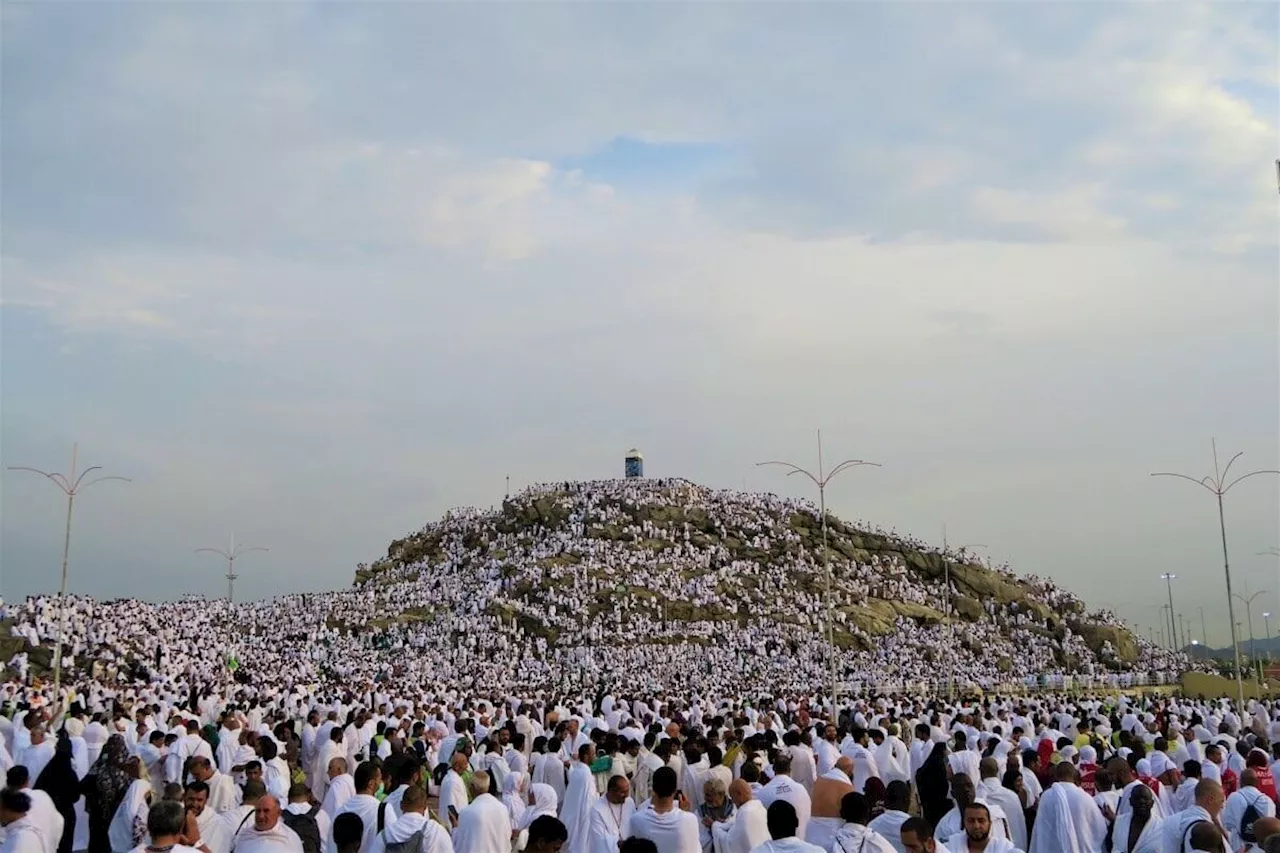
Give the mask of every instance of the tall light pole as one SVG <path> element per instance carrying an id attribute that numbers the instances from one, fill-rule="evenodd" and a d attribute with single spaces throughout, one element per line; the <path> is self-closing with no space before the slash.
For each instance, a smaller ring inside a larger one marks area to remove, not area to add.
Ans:
<path id="1" fill-rule="evenodd" d="M 233 602 L 234 583 L 237 578 L 234 567 L 236 559 L 246 553 L 255 552 L 266 552 L 270 550 L 264 547 L 236 546 L 233 533 L 228 549 L 204 548 L 196 549 L 196 553 L 212 553 L 220 555 L 227 560 L 228 568 L 226 578 L 228 582 L 228 604 Z"/>
<path id="2" fill-rule="evenodd" d="M 58 604 L 59 612 L 59 628 L 53 662 L 55 701 L 59 701 L 61 661 L 66 627 L 66 615 L 65 599 L 68 576 L 69 548 L 71 536 L 73 506 L 75 497 L 90 486 L 108 480 L 131 482 L 129 478 L 118 476 L 102 476 L 86 480 L 93 473 L 101 470 L 101 466 L 91 466 L 77 474 L 78 443 L 73 443 L 70 474 L 52 473 L 26 466 L 11 466 L 10 470 L 28 471 L 46 477 L 67 495 L 67 509 L 61 572 L 61 580 Z"/>
<path id="3" fill-rule="evenodd" d="M 1280 474 L 1279 470 L 1257 470 L 1243 474 L 1232 480 L 1228 480 L 1229 471 L 1236 460 L 1243 454 L 1238 452 L 1228 462 L 1225 467 L 1220 469 L 1216 447 L 1216 438 L 1212 443 L 1214 462 L 1214 476 L 1197 479 L 1184 474 L 1168 472 L 1152 472 L 1151 476 L 1164 476 L 1180 478 L 1201 486 L 1216 496 L 1219 512 L 1220 528 L 1228 602 L 1229 620 L 1232 631 L 1232 641 L 1236 672 L 1237 691 L 1240 711 L 1244 709 L 1244 691 L 1240 663 L 1240 654 L 1237 628 L 1234 612 L 1234 601 L 1231 583 L 1227 539 L 1225 528 L 1224 497 L 1235 485 L 1248 478 L 1263 474 Z"/>
<path id="4" fill-rule="evenodd" d="M 1256 649 L 1251 615 L 1252 603 L 1258 596 L 1266 594 L 1267 590 L 1261 590 L 1248 596 L 1247 584 L 1245 590 L 1246 595 L 1234 594 L 1235 598 L 1240 601 L 1246 606 L 1248 630 L 1249 630 L 1249 655 L 1251 662 L 1256 658 Z"/>
<path id="5" fill-rule="evenodd" d="M 880 467 L 879 463 L 853 459 L 843 461 L 828 472 L 824 468 L 821 430 L 817 430 L 818 452 L 818 471 L 816 475 L 792 463 L 781 461 L 769 461 L 757 463 L 757 467 L 766 466 L 780 466 L 788 469 L 787 476 L 801 474 L 809 478 L 818 487 L 820 502 L 820 515 L 823 552 L 823 561 L 826 577 L 826 607 L 827 637 L 829 649 L 829 671 L 833 720 L 837 713 L 836 698 L 837 689 L 836 648 L 834 641 L 832 588 L 833 581 L 829 558 L 825 504 L 825 489 L 828 483 L 841 473 L 852 468 L 863 466 Z"/>
<path id="6" fill-rule="evenodd" d="M 1267 658 L 1269 662 L 1272 658 L 1272 636 L 1269 621 L 1272 614 L 1270 611 L 1265 611 L 1261 614 L 1264 618 L 1265 628 L 1267 636 Z"/>
<path id="7" fill-rule="evenodd" d="M 1197 608 L 1199 613 L 1202 631 L 1201 632 L 1201 642 L 1207 646 L 1211 645 L 1208 643 L 1206 624 L 1204 614 L 1204 610 L 1202 606 Z"/>
<path id="8" fill-rule="evenodd" d="M 1175 617 L 1171 588 L 1172 580 L 1176 579 L 1177 575 L 1173 573 L 1163 573 L 1161 578 L 1166 580 L 1168 595 L 1168 602 L 1170 621 L 1171 639 L 1172 637 L 1171 647 L 1176 650 L 1177 642 L 1177 633 L 1176 626 L 1174 621 Z"/>
<path id="9" fill-rule="evenodd" d="M 1271 547 L 1257 553 L 1258 556 L 1267 556 L 1280 557 L 1280 548 Z M 1268 660 L 1272 660 L 1272 639 L 1269 624 L 1270 613 L 1263 614 L 1268 620 L 1268 625 L 1267 629 L 1268 637 Z M 1277 164 L 1280 165 L 1280 160 Z"/>

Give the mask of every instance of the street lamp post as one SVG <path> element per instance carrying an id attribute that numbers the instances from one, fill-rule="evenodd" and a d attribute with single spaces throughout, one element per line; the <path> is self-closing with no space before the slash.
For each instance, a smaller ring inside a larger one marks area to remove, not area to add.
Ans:
<path id="1" fill-rule="evenodd" d="M 1261 590 L 1250 595 L 1248 593 L 1248 589 L 1246 584 L 1246 595 L 1234 594 L 1235 598 L 1243 603 L 1246 607 L 1248 631 L 1249 631 L 1249 654 L 1251 665 L 1256 658 L 1256 648 L 1251 615 L 1252 603 L 1258 596 L 1266 594 L 1267 590 Z"/>
<path id="2" fill-rule="evenodd" d="M 1204 610 L 1202 606 L 1197 608 L 1199 613 L 1202 631 L 1201 632 L 1201 642 L 1208 646 L 1208 642 L 1206 624 L 1204 614 Z"/>
<path id="3" fill-rule="evenodd" d="M 59 614 L 59 626 L 53 662 L 55 702 L 59 696 L 62 653 L 66 627 L 66 614 L 65 599 L 68 576 L 69 548 L 71 536 L 73 506 L 75 497 L 84 490 L 97 483 L 109 480 L 132 482 L 129 478 L 118 476 L 102 476 L 86 481 L 86 477 L 101 470 L 101 466 L 92 466 L 77 474 L 78 443 L 74 443 L 70 474 L 52 473 L 26 466 L 12 466 L 10 470 L 28 471 L 45 477 L 54 483 L 67 497 L 67 510 L 61 570 L 61 582 L 58 602 Z"/>
<path id="4" fill-rule="evenodd" d="M 234 567 L 236 559 L 246 553 L 255 552 L 266 552 L 270 549 L 263 547 L 236 546 L 233 533 L 228 549 L 204 548 L 196 549 L 196 553 L 212 553 L 220 555 L 227 560 L 228 569 L 226 577 L 228 584 L 228 604 L 233 603 L 234 583 L 237 578 Z"/>
<path id="5" fill-rule="evenodd" d="M 1220 530 L 1224 561 L 1224 570 L 1228 600 L 1229 620 L 1232 631 L 1232 641 L 1236 670 L 1237 692 L 1240 710 L 1244 708 L 1244 690 L 1240 664 L 1240 654 L 1238 638 L 1238 631 L 1235 619 L 1227 540 L 1225 525 L 1224 497 L 1235 485 L 1248 478 L 1263 474 L 1280 474 L 1279 470 L 1257 470 L 1243 474 L 1232 480 L 1227 479 L 1232 465 L 1243 453 L 1237 453 L 1228 462 L 1224 468 L 1219 468 L 1215 439 L 1212 443 L 1215 469 L 1213 478 L 1206 476 L 1199 479 L 1183 474 L 1170 472 L 1154 472 L 1151 476 L 1164 476 L 1180 478 L 1196 484 L 1209 491 L 1216 496 L 1219 513 Z"/>
<path id="6" fill-rule="evenodd" d="M 1264 611 L 1262 614 L 1264 621 L 1267 638 L 1267 658 L 1269 662 L 1272 660 L 1272 636 L 1269 621 L 1272 614 L 1270 611 Z"/>
<path id="7" fill-rule="evenodd" d="M 816 476 L 804 468 L 785 461 L 768 461 L 757 463 L 757 467 L 766 466 L 779 466 L 788 469 L 787 476 L 801 474 L 809 478 L 818 487 L 820 502 L 820 517 L 823 553 L 823 561 L 826 577 L 826 607 L 827 637 L 829 649 L 829 671 L 833 720 L 837 712 L 836 701 L 837 684 L 836 659 L 836 648 L 834 640 L 832 587 L 833 581 L 827 544 L 827 529 L 825 505 L 825 489 L 828 483 L 843 471 L 862 466 L 880 467 L 879 463 L 853 459 L 843 461 L 828 472 L 824 468 L 821 429 L 817 431 L 818 450 L 818 472 Z"/>
<path id="8" fill-rule="evenodd" d="M 1267 635 L 1268 633 L 1268 649 L 1267 653 L 1269 662 L 1272 658 L 1272 639 L 1269 624 L 1269 618 L 1271 614 L 1269 612 L 1263 614 L 1268 620 Z M 1271 547 L 1257 553 L 1258 556 L 1267 556 L 1280 557 L 1280 548 Z"/>
<path id="9" fill-rule="evenodd" d="M 1178 577 L 1173 573 L 1163 573 L 1161 578 L 1166 580 L 1168 595 L 1168 602 L 1170 621 L 1171 639 L 1172 637 L 1171 647 L 1176 650 L 1177 642 L 1177 632 L 1175 622 L 1175 613 L 1173 603 L 1171 587 L 1172 581 Z"/>

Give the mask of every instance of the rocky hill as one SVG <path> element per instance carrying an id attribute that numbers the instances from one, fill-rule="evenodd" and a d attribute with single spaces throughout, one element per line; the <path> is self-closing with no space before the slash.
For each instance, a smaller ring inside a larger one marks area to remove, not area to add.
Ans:
<path id="1" fill-rule="evenodd" d="M 798 634 L 821 637 L 824 608 L 820 518 L 812 505 L 775 496 L 711 490 L 680 480 L 552 484 L 512 496 L 495 512 L 461 511 L 390 544 L 386 556 L 356 570 L 357 587 L 367 589 L 428 580 L 492 586 L 483 603 L 487 613 L 554 648 L 588 647 L 613 626 L 622 625 L 633 643 L 722 643 L 731 632 L 747 630 L 786 644 Z M 1018 674 L 1029 644 L 1043 650 L 1038 669 L 1065 673 L 1167 666 L 1151 657 L 1159 652 L 1129 632 L 1109 613 L 1089 610 L 1080 599 L 1046 582 L 1026 578 L 828 515 L 828 538 L 838 612 L 835 639 L 850 674 L 863 671 L 869 654 L 897 642 L 927 659 L 939 658 L 947 596 L 943 577 L 951 576 L 954 637 L 972 675 Z M 439 618 L 439 612 L 402 610 L 399 620 Z"/>

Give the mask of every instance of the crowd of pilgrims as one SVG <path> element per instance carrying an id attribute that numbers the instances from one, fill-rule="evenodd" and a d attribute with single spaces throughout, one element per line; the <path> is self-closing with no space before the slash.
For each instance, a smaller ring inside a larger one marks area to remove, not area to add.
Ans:
<path id="1" fill-rule="evenodd" d="M 429 684 L 466 691 L 591 690 L 624 672 L 636 689 L 735 693 L 747 690 L 807 691 L 828 679 L 825 576 L 814 538 L 817 511 L 810 503 L 774 495 L 712 490 L 679 480 L 612 480 L 532 486 L 494 510 L 459 509 L 392 548 L 411 557 L 377 563 L 372 578 L 347 590 L 237 604 L 191 597 L 158 605 L 129 599 L 104 602 L 69 595 L 65 665 L 71 673 L 112 683 L 145 680 L 152 671 L 210 681 L 233 659 L 245 674 L 264 673 L 297 684 L 341 684 L 357 679 Z M 940 682 L 991 688 L 1007 684 L 1117 687 L 1170 681 L 1193 663 L 1136 637 L 1140 659 L 1123 665 L 1108 645 L 1096 654 L 1066 620 L 1052 632 L 1026 603 L 982 600 L 982 619 L 957 619 L 953 635 L 942 622 L 897 616 L 888 634 L 871 635 L 850 615 L 866 602 L 897 601 L 946 613 L 959 588 L 926 576 L 903 560 L 903 550 L 929 551 L 925 544 L 887 532 L 870 532 L 901 547 L 855 560 L 833 546 L 834 602 L 840 681 L 858 690 L 941 689 Z M 1080 600 L 1051 581 L 995 569 L 997 576 L 1018 581 L 1046 609 L 1103 627 L 1123 624 L 1109 611 L 1086 612 Z M 50 645 L 59 634 L 58 599 L 37 597 L 0 609 L 32 646 Z M 25 676 L 30 663 L 22 652 L 8 663 Z M 807 518 L 807 538 L 794 521 Z"/>
<path id="2" fill-rule="evenodd" d="M 842 697 L 833 704 L 819 695 L 721 697 L 713 693 L 471 695 L 448 690 L 430 700 L 397 694 L 374 682 L 337 694 L 263 682 L 177 691 L 156 685 L 118 689 L 98 681 L 59 691 L 9 682 L 0 692 L 0 832 L 2 853 L 742 853 L 1273 853 L 1280 850 L 1276 779 L 1280 769 L 1280 702 L 1131 697 L 1122 694 L 943 697 L 895 694 Z"/>

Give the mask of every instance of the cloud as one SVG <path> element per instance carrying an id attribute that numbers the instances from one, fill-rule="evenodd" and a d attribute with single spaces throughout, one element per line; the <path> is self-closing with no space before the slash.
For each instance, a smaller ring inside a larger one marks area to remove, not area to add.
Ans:
<path id="1" fill-rule="evenodd" d="M 1277 403 L 1274 13 L 1247 6 L 557 6 L 294 5 L 4 8 L 3 58 L 5 186 L 3 201 L 4 463 L 45 464 L 77 436 L 136 484 L 89 510 L 77 532 L 99 570 L 82 577 L 86 590 L 163 596 L 205 588 L 188 550 L 236 533 L 272 546 L 270 570 L 243 582 L 252 595 L 346 583 L 354 564 L 455 503 L 492 504 L 503 484 L 612 474 L 624 449 L 641 445 L 653 470 L 729 486 L 774 487 L 750 463 L 808 443 L 819 424 L 833 445 L 887 464 L 833 499 L 840 511 L 933 537 L 943 520 L 1030 570 L 1054 574 L 1095 602 L 1140 598 L 1148 566 L 1213 564 L 1198 537 L 1203 507 L 1148 486 L 1146 470 L 1198 459 L 1213 432 L 1274 464 Z M 57 508 L 5 476 L 4 595 L 42 586 Z M 1277 495 L 1262 488 L 1233 510 L 1239 538 L 1274 544 Z M 1214 574 L 1187 587 L 1216 596 Z"/>

